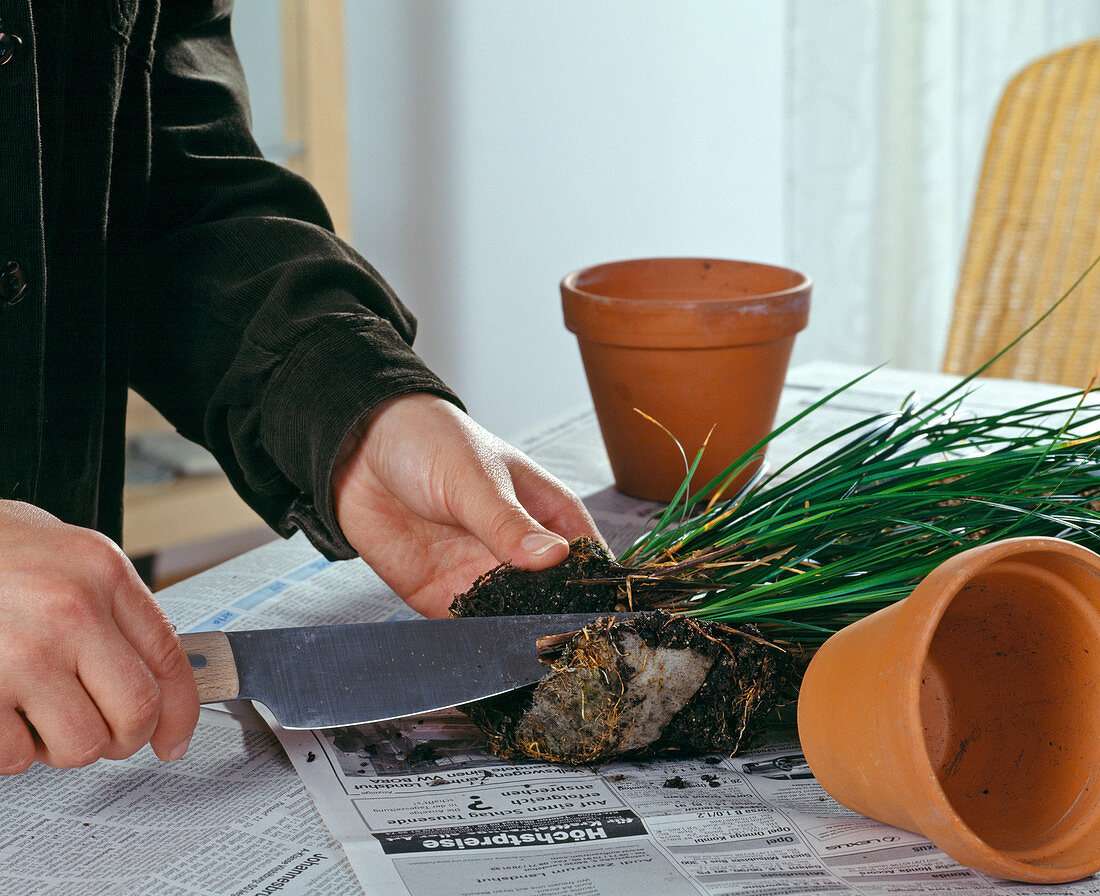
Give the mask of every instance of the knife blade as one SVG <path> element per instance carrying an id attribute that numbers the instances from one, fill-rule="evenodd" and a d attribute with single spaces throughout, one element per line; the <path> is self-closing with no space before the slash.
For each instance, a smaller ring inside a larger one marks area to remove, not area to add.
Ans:
<path id="1" fill-rule="evenodd" d="M 264 704 L 285 729 L 310 729 L 369 723 L 455 706 L 538 682 L 548 671 L 535 645 L 537 638 L 579 630 L 598 618 L 634 614 L 588 613 L 448 619 L 428 619 L 239 631 L 182 633 L 179 638 L 188 656 L 202 703 L 248 698 Z"/>

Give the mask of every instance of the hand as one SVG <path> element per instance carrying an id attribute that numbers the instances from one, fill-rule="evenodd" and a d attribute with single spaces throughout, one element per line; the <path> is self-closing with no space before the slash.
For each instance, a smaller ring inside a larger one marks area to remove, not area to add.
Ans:
<path id="1" fill-rule="evenodd" d="M 102 534 L 67 524 L 29 504 L 0 500 L 0 775 L 25 771 L 35 760 L 60 768 L 82 767 L 101 758 L 118 759 L 129 757 L 148 742 L 162 760 L 183 756 L 198 718 L 198 696 L 189 664 L 170 623 L 121 550 Z"/>
<path id="2" fill-rule="evenodd" d="M 338 523 L 350 543 L 390 587 L 416 610 L 427 616 L 445 616 L 455 594 L 467 590 L 477 576 L 503 561 L 532 570 L 552 566 L 568 556 L 568 541 L 583 534 L 601 539 L 581 500 L 519 451 L 482 428 L 451 403 L 434 395 L 416 393 L 393 398 L 373 411 L 351 432 L 337 461 L 333 481 Z"/>

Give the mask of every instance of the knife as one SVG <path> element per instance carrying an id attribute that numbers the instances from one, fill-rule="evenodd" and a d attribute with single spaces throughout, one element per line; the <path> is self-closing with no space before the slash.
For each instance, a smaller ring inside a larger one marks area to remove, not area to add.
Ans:
<path id="1" fill-rule="evenodd" d="M 540 637 L 577 631 L 600 617 L 634 614 L 588 613 L 448 619 L 425 619 L 242 631 L 181 633 L 180 640 L 189 658 L 202 703 L 248 698 L 264 704 L 285 729 L 310 729 L 369 723 L 455 706 L 532 684 L 548 674 L 548 665 L 540 660 L 536 642 Z"/>

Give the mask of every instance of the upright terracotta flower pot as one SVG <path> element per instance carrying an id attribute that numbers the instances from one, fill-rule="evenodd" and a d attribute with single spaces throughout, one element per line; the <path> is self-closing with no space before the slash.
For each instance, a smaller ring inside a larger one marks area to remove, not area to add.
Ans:
<path id="1" fill-rule="evenodd" d="M 795 335 L 807 324 L 811 284 L 806 276 L 786 268 L 748 262 L 700 258 L 654 258 L 604 264 L 570 273 L 561 283 L 565 324 L 578 341 L 599 424 L 617 487 L 626 494 L 657 501 L 670 501 L 685 477 L 684 461 L 672 438 L 637 412 L 642 411 L 668 429 L 692 459 L 713 428 L 708 447 L 692 483 L 699 489 L 772 430 Z"/>
<path id="2" fill-rule="evenodd" d="M 907 598 L 848 627 L 831 637 L 812 660 L 801 688 L 798 710 L 799 734 L 808 763 L 822 786 L 839 802 L 864 815 L 926 836 L 952 858 L 988 875 L 1028 882 L 1064 882 L 1090 876 L 1100 867 L 1100 555 L 1058 538 L 1013 538 L 963 552 L 932 571 Z"/>

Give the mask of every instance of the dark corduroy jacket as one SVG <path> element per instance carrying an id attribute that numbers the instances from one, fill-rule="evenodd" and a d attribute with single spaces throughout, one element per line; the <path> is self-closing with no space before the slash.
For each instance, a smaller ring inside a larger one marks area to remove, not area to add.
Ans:
<path id="1" fill-rule="evenodd" d="M 332 459 L 345 434 L 361 415 L 385 398 L 412 390 L 451 394 L 410 350 L 416 323 L 375 270 L 333 235 L 327 213 L 310 185 L 262 158 L 249 131 L 244 81 L 229 34 L 230 0 L 0 0 L 0 475 L 0 497 L 29 501 L 71 522 L 120 537 L 126 388 L 132 384 L 186 436 L 211 449 L 242 496 L 281 534 L 301 529 L 331 558 L 353 554 L 336 526 L 329 487 Z"/>

